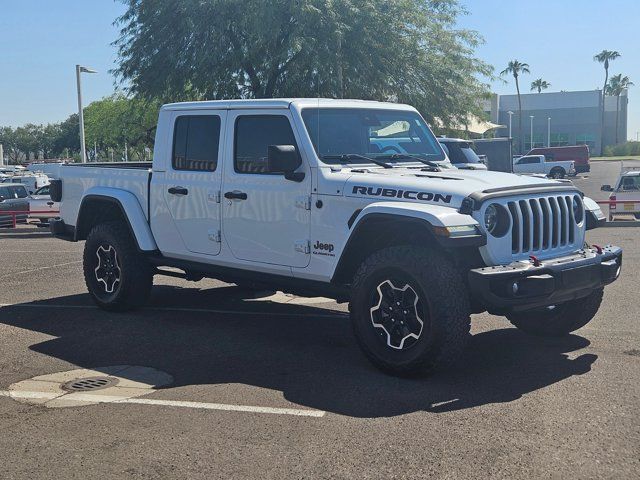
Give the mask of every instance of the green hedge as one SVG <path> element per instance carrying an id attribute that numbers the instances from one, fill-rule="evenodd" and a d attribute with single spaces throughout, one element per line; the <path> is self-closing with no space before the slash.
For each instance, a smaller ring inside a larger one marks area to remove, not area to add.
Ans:
<path id="1" fill-rule="evenodd" d="M 640 142 L 636 141 L 630 141 L 623 143 L 619 144 L 605 147 L 605 156 L 619 156 L 632 155 L 630 156 L 640 155 Z"/>

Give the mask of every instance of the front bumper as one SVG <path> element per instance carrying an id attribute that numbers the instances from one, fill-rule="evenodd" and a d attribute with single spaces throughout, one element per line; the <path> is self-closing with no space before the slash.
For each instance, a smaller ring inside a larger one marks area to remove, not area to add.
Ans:
<path id="1" fill-rule="evenodd" d="M 533 262 L 524 261 L 503 265 L 470 270 L 468 277 L 470 290 L 474 300 L 482 304 L 489 312 L 502 313 L 512 311 L 518 311 L 558 304 L 585 297 L 595 290 L 615 281 L 619 276 L 622 264 L 622 248 L 609 246 L 598 251 L 593 249 L 584 249 L 570 255 L 543 261 L 536 267 Z"/>

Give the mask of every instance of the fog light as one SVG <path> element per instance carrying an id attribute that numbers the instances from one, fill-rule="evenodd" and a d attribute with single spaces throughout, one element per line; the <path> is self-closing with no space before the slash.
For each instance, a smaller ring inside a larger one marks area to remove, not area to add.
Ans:
<path id="1" fill-rule="evenodd" d="M 517 282 L 514 282 L 512 285 L 512 292 L 515 296 L 517 294 L 519 290 L 519 286 Z"/>

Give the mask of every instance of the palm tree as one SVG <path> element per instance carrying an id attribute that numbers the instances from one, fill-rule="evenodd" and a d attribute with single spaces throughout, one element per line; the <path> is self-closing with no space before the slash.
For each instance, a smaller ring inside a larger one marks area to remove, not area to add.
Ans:
<path id="1" fill-rule="evenodd" d="M 618 134 L 619 120 L 619 106 L 620 97 L 625 90 L 634 85 L 630 80 L 628 76 L 622 77 L 622 73 L 611 77 L 605 90 L 605 94 L 616 97 L 616 115 L 615 138 L 615 143 L 618 144 L 619 140 Z"/>
<path id="2" fill-rule="evenodd" d="M 520 74 L 526 73 L 530 73 L 528 64 L 519 62 L 518 60 L 509 61 L 508 66 L 499 74 L 502 75 L 512 74 L 515 80 L 519 110 L 518 118 L 519 122 L 519 153 L 523 153 L 522 119 L 522 109 L 520 91 L 518 78 Z M 531 139 L 531 140 L 533 144 L 533 139 Z"/>
<path id="3" fill-rule="evenodd" d="M 602 101 L 601 124 L 601 155 L 604 151 L 604 134 L 605 112 L 605 101 L 607 85 L 608 84 L 609 66 L 610 62 L 620 57 L 620 53 L 616 51 L 603 50 L 603 51 L 593 57 L 595 61 L 604 64 L 605 72 L 605 79 L 602 94 Z"/>
<path id="4" fill-rule="evenodd" d="M 541 93 L 542 90 L 545 90 L 551 86 L 551 84 L 544 80 L 539 78 L 535 80 L 535 81 L 531 83 L 531 91 L 537 90 L 538 93 Z"/>

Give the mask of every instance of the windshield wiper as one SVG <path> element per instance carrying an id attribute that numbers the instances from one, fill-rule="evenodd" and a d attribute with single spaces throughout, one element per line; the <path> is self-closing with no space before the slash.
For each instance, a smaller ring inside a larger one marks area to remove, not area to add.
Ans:
<path id="1" fill-rule="evenodd" d="M 392 154 L 380 155 L 376 158 L 380 159 L 383 158 L 392 160 L 403 159 L 414 159 L 424 164 L 434 168 L 439 169 L 436 171 L 440 171 L 440 166 L 438 163 L 421 158 L 419 154 L 397 153 Z"/>
<path id="2" fill-rule="evenodd" d="M 320 158 L 330 160 L 338 160 L 342 163 L 348 163 L 349 160 L 354 159 L 358 159 L 367 161 L 381 166 L 385 168 L 393 168 L 393 166 L 387 163 L 380 160 L 369 157 L 364 155 L 353 153 L 348 154 L 334 155 L 321 155 Z"/>

